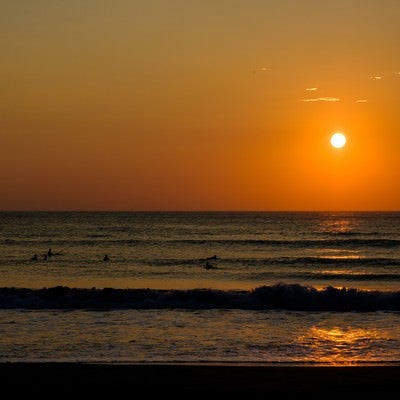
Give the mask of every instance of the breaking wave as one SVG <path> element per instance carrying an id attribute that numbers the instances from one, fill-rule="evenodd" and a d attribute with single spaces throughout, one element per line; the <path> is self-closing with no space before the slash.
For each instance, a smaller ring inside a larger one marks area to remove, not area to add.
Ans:
<path id="1" fill-rule="evenodd" d="M 61 286 L 39 289 L 15 288 L 0 288 L 0 309 L 88 309 L 92 310 L 141 309 L 238 309 L 261 310 L 281 309 L 311 311 L 358 311 L 362 312 L 382 310 L 395 311 L 400 311 L 400 291 L 369 291 L 350 288 L 341 288 L 327 287 L 321 290 L 297 284 L 286 284 L 281 283 L 271 286 L 261 286 L 249 291 L 243 290 L 226 290 L 204 289 L 176 290 L 93 288 L 89 289 L 77 288 L 72 288 Z"/>

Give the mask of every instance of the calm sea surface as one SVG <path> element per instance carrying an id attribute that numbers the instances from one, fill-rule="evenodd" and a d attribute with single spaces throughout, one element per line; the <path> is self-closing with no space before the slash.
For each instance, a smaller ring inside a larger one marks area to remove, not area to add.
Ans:
<path id="1" fill-rule="evenodd" d="M 0 361 L 176 362 L 359 363 L 391 363 L 400 361 L 400 213 L 194 213 L 112 213 L 34 213 L 2 212 L 0 216 Z"/>

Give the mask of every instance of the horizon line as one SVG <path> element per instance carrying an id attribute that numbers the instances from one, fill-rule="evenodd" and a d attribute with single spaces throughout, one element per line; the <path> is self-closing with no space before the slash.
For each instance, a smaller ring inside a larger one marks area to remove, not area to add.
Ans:
<path id="1" fill-rule="evenodd" d="M 86 213 L 84 212 L 93 213 L 377 213 L 375 212 L 384 213 L 393 213 L 400 212 L 400 209 L 391 209 L 385 210 L 379 209 L 357 210 L 353 209 L 343 210 L 331 210 L 327 209 L 323 210 L 288 210 L 284 209 L 280 210 L 239 210 L 235 209 L 219 210 L 181 210 L 177 209 L 165 210 L 127 210 L 105 209 L 57 209 L 53 210 L 47 209 L 40 209 L 36 210 L 32 209 L 6 209 L 4 210 L 0 210 L 0 213 L 5 213 L 9 212 L 18 213 L 26 212 L 31 213 L 35 212 L 50 213 Z"/>

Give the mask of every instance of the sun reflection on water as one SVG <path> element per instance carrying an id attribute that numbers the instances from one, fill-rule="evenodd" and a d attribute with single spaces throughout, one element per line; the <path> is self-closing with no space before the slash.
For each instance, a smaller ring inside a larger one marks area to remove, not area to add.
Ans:
<path id="1" fill-rule="evenodd" d="M 321 226 L 320 226 L 322 231 L 327 233 L 336 234 L 345 234 L 352 233 L 356 225 L 353 219 L 339 217 L 335 217 L 331 216 L 330 217 L 322 221 Z"/>
<path id="2" fill-rule="evenodd" d="M 376 343 L 386 339 L 382 333 L 377 330 L 355 329 L 345 329 L 338 327 L 326 328 L 312 327 L 309 331 L 307 335 L 302 338 L 308 345 L 312 354 L 311 358 L 316 361 L 325 363 L 336 364 L 351 363 L 360 361 L 356 355 L 363 354 L 362 361 L 374 361 L 374 358 L 369 359 L 368 353 L 370 352 L 372 343 Z"/>

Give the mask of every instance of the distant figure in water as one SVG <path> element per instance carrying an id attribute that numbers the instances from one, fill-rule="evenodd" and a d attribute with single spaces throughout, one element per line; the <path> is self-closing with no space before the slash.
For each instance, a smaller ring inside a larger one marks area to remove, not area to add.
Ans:
<path id="1" fill-rule="evenodd" d="M 34 254 L 31 258 L 30 260 L 33 261 L 37 261 L 38 259 L 37 254 Z"/>
<path id="2" fill-rule="evenodd" d="M 104 261 L 109 261 L 109 256 L 106 254 L 105 253 L 103 260 Z"/>
<path id="3" fill-rule="evenodd" d="M 47 256 L 50 257 L 53 255 L 52 250 L 50 247 L 47 253 Z"/>
<path id="4" fill-rule="evenodd" d="M 205 266 L 203 267 L 208 270 L 211 269 L 216 269 L 216 267 L 211 264 L 212 263 L 206 262 Z"/>

